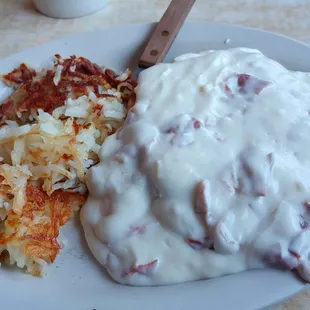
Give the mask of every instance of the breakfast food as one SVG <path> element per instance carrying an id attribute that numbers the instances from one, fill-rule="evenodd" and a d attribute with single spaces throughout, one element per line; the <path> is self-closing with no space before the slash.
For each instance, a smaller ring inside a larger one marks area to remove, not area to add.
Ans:
<path id="1" fill-rule="evenodd" d="M 134 102 L 133 88 L 137 85 L 131 78 L 131 72 L 127 71 L 119 77 L 112 71 L 97 65 L 82 57 L 72 57 L 64 59 L 56 54 L 54 67 L 37 72 L 24 64 L 2 77 L 3 82 L 14 88 L 14 93 L 0 105 L 0 255 L 1 261 L 23 268 L 34 275 L 41 275 L 43 266 L 54 261 L 63 246 L 58 238 L 60 226 L 64 225 L 75 211 L 79 210 L 88 195 L 85 185 L 85 174 L 90 167 L 98 162 L 98 153 L 101 145 L 107 136 L 115 132 L 122 124 L 127 112 L 127 108 Z"/>
<path id="2" fill-rule="evenodd" d="M 89 197 L 81 212 L 81 219 L 88 245 L 96 258 L 117 282 L 132 285 L 161 285 L 221 276 L 246 270 L 273 266 L 297 271 L 306 281 L 310 282 L 310 235 L 309 231 L 310 211 L 310 154 L 308 150 L 310 143 L 310 77 L 309 73 L 291 72 L 256 50 L 237 48 L 224 51 L 209 51 L 205 53 L 180 56 L 173 64 L 160 64 L 141 73 L 136 93 L 137 97 L 136 105 L 130 110 L 123 126 L 117 133 L 107 138 L 99 153 L 100 163 L 89 170 L 86 183 L 89 190 Z"/>

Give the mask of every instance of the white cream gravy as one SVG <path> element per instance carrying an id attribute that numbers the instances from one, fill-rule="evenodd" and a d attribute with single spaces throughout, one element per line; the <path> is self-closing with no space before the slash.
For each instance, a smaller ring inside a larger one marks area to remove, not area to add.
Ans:
<path id="1" fill-rule="evenodd" d="M 137 103 L 131 110 L 122 129 L 104 142 L 100 154 L 100 163 L 89 171 L 87 182 L 89 197 L 81 212 L 81 218 L 87 242 L 93 254 L 115 280 L 121 283 L 133 285 L 161 285 L 221 276 L 250 269 L 271 266 L 297 270 L 305 280 L 310 281 L 310 235 L 308 227 L 310 214 L 310 74 L 288 71 L 278 63 L 267 58 L 257 50 L 237 48 L 223 51 L 213 51 L 180 56 L 174 63 L 157 65 L 141 73 L 137 89 Z"/>

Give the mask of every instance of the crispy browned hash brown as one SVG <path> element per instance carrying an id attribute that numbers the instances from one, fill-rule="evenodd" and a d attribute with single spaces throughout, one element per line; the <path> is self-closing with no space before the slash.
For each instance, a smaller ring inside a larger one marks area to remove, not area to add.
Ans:
<path id="1" fill-rule="evenodd" d="M 2 263 L 14 264 L 34 275 L 41 275 L 43 266 L 54 261 L 63 246 L 59 238 L 59 230 L 82 205 L 87 197 L 87 189 L 85 185 L 85 175 L 89 167 L 97 163 L 99 149 L 106 137 L 114 133 L 122 124 L 128 110 L 135 102 L 134 89 L 136 85 L 129 70 L 117 76 L 112 70 L 99 66 L 84 58 L 74 56 L 65 59 L 56 54 L 54 66 L 50 69 L 36 71 L 23 64 L 9 73 L 1 76 L 3 82 L 15 91 L 0 106 L 0 259 Z"/>

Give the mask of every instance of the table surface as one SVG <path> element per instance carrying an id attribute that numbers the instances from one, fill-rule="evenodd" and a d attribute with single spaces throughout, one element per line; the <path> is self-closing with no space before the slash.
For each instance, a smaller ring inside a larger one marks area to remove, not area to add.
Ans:
<path id="1" fill-rule="evenodd" d="M 158 21 L 167 7 L 169 0 L 110 0 L 108 5 L 101 12 L 81 18 L 69 20 L 60 20 L 48 18 L 36 12 L 30 0 L 0 0 L 0 57 L 4 57 L 17 52 L 39 44 L 75 33 L 100 28 L 106 28 L 114 25 Z M 253 0 L 197 0 L 196 4 L 190 14 L 189 19 L 193 21 L 219 22 L 243 25 L 260 28 L 287 35 L 310 44 L 310 21 L 309 17 L 310 5 L 310 0 Z M 280 305 L 271 310 L 305 310 L 310 308 L 310 291 L 307 291 Z"/>

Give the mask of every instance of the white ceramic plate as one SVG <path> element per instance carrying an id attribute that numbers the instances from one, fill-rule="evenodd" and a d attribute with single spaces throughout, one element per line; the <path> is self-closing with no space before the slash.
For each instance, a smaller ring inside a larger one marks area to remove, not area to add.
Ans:
<path id="1" fill-rule="evenodd" d="M 145 309 L 149 310 L 166 309 L 176 310 L 187 309 L 212 309 L 253 310 L 268 306 L 295 294 L 306 286 L 291 273 L 272 270 L 257 270 L 211 280 L 164 287 L 150 287 L 138 288 L 119 285 L 112 281 L 95 261 L 88 250 L 78 223 L 72 223 L 63 230 L 66 240 L 65 247 L 53 265 L 46 269 L 47 276 L 43 278 L 34 278 L 15 269 L 0 269 L 1 309 L 46 310 L 96 310 Z M 0 72 L 6 72 L 23 61 L 35 66 L 41 66 L 50 62 L 54 54 L 58 53 L 65 56 L 74 54 L 86 57 L 100 64 L 119 70 L 132 66 L 138 58 L 142 47 L 152 28 L 153 24 L 144 24 L 91 32 L 52 42 L 11 56 L 0 61 Z M 221 49 L 240 46 L 260 49 L 268 56 L 278 61 L 290 69 L 310 72 L 310 46 L 298 42 L 281 36 L 258 30 L 235 26 L 212 24 L 189 24 L 183 27 L 167 58 L 167 61 L 180 54 L 188 52 L 196 52 L 207 49 Z"/>

